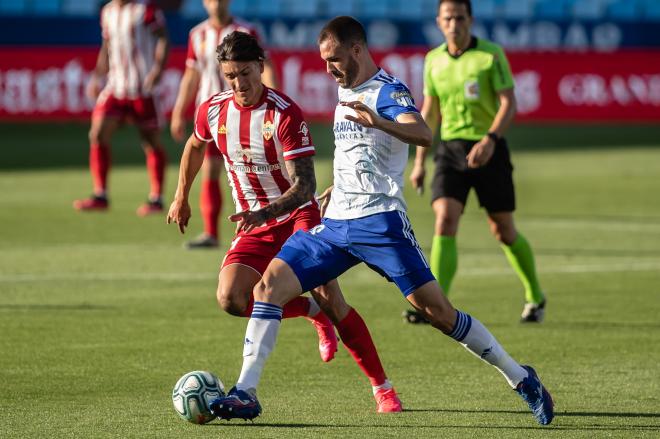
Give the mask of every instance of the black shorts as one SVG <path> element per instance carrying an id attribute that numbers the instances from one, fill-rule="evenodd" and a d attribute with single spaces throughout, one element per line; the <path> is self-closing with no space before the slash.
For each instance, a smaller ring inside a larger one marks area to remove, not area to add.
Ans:
<path id="1" fill-rule="evenodd" d="M 482 167 L 474 169 L 468 168 L 466 156 L 477 141 L 457 140 L 441 141 L 437 148 L 434 160 L 436 167 L 432 184 L 432 201 L 446 197 L 453 198 L 465 205 L 471 188 L 475 189 L 481 206 L 489 212 L 511 212 L 515 210 L 515 193 L 512 176 L 513 170 L 508 147 L 505 139 L 500 139 L 497 143 L 492 157 L 487 164 Z"/>

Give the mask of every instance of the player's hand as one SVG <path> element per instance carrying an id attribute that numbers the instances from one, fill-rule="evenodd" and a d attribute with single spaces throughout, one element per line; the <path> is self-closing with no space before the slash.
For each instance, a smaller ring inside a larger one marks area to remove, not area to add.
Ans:
<path id="1" fill-rule="evenodd" d="M 265 223 L 266 219 L 264 213 L 260 210 L 255 211 L 243 211 L 232 215 L 228 217 L 229 220 L 237 223 L 236 233 L 242 230 L 246 233 L 248 233 L 257 227 Z"/>
<path id="2" fill-rule="evenodd" d="M 178 142 L 182 142 L 185 138 L 186 123 L 185 118 L 178 116 L 172 115 L 171 121 L 170 128 L 171 135 L 174 140 Z"/>
<path id="3" fill-rule="evenodd" d="M 324 216 L 328 206 L 331 198 L 331 194 L 334 187 L 334 185 L 331 185 L 331 186 L 325 189 L 322 194 L 318 197 L 317 196 L 317 201 L 320 202 L 320 214 L 322 218 Z"/>
<path id="4" fill-rule="evenodd" d="M 488 136 L 486 136 L 474 145 L 469 153 L 466 157 L 468 168 L 478 168 L 486 165 L 493 155 L 495 148 L 495 141 Z"/>
<path id="5" fill-rule="evenodd" d="M 162 74 L 161 70 L 157 68 L 153 68 L 146 76 L 143 82 L 143 88 L 146 93 L 151 93 L 159 82 Z"/>
<path id="6" fill-rule="evenodd" d="M 367 106 L 361 102 L 357 101 L 353 101 L 349 102 L 340 102 L 340 105 L 346 106 L 354 110 L 357 116 L 348 115 L 344 115 L 345 119 L 346 119 L 359 124 L 365 127 L 370 128 L 372 127 L 377 128 L 378 123 L 381 118 Z"/>
<path id="7" fill-rule="evenodd" d="M 101 91 L 101 82 L 99 78 L 94 74 L 93 74 L 90 79 L 88 83 L 85 91 L 88 98 L 93 101 L 96 101 Z"/>
<path id="8" fill-rule="evenodd" d="M 409 179 L 412 185 L 417 191 L 418 195 L 422 195 L 424 191 L 424 187 L 425 177 L 426 171 L 424 165 L 415 164 L 411 172 Z"/>
<path id="9" fill-rule="evenodd" d="M 177 200 L 175 199 L 170 206 L 169 211 L 167 217 L 167 224 L 174 223 L 178 224 L 178 228 L 181 234 L 185 234 L 185 229 L 188 225 L 188 222 L 191 216 L 191 209 L 189 203 L 186 201 Z"/>

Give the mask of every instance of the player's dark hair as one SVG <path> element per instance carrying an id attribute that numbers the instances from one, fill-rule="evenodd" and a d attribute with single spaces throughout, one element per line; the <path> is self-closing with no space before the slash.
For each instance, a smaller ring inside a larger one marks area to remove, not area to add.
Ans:
<path id="1" fill-rule="evenodd" d="M 439 10 L 440 7 L 442 3 L 452 3 L 461 4 L 465 5 L 468 13 L 468 16 L 472 17 L 472 9 L 471 0 L 439 0 L 437 9 Z"/>
<path id="2" fill-rule="evenodd" d="M 238 31 L 234 31 L 226 36 L 216 50 L 218 62 L 236 61 L 240 62 L 259 61 L 265 60 L 265 54 L 263 49 L 259 44 L 258 40 L 253 36 L 247 33 Z"/>
<path id="3" fill-rule="evenodd" d="M 356 43 L 366 45 L 367 43 L 367 36 L 364 28 L 361 23 L 354 18 L 349 16 L 338 16 L 329 21 L 321 30 L 319 34 L 318 41 L 319 44 L 328 39 L 331 38 L 344 47 L 349 47 Z"/>

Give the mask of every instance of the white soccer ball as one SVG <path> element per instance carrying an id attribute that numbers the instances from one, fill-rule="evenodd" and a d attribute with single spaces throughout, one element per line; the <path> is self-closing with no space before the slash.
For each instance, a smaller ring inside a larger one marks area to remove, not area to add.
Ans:
<path id="1" fill-rule="evenodd" d="M 209 372 L 205 371 L 192 371 L 184 375 L 178 380 L 173 389 L 172 398 L 175 410 L 180 417 L 192 423 L 199 424 L 205 424 L 216 418 L 209 410 L 209 403 L 214 399 L 225 395 L 224 385 L 216 376 Z"/>

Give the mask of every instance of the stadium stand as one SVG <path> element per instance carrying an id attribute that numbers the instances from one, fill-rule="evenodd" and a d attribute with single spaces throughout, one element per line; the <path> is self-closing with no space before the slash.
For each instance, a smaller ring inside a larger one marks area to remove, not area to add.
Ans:
<path id="1" fill-rule="evenodd" d="M 524 20 L 531 19 L 534 15 L 534 2 L 527 0 L 522 1 L 518 0 L 507 0 L 500 6 L 501 13 L 497 14 L 495 18 L 505 17 L 509 19 L 520 20 Z"/>
<path id="2" fill-rule="evenodd" d="M 10 14 L 15 15 L 20 14 L 24 14 L 28 13 L 28 5 L 26 0 L 0 0 L 0 12 L 4 14 Z"/>
<path id="3" fill-rule="evenodd" d="M 616 0 L 609 4 L 608 13 L 609 18 L 618 20 L 619 21 L 636 21 L 642 17 L 642 12 L 638 2 L 629 0 Z"/>
<path id="4" fill-rule="evenodd" d="M 660 0 L 473 0 L 474 16 L 479 20 L 491 21 L 496 20 L 525 21 L 541 20 L 558 21 L 600 21 L 631 22 L 637 21 L 660 22 Z M 438 0 L 232 0 L 231 9 L 235 15 L 249 19 L 276 20 L 309 20 L 340 15 L 352 15 L 365 19 L 415 20 L 428 19 Z M 78 16 L 97 16 L 101 5 L 108 0 L 0 0 L 0 15 L 22 15 L 49 16 L 53 15 Z M 162 4 L 168 3 L 166 10 L 171 12 L 178 8 L 181 15 L 188 19 L 197 19 L 205 17 L 206 13 L 200 0 L 161 0 Z"/>

